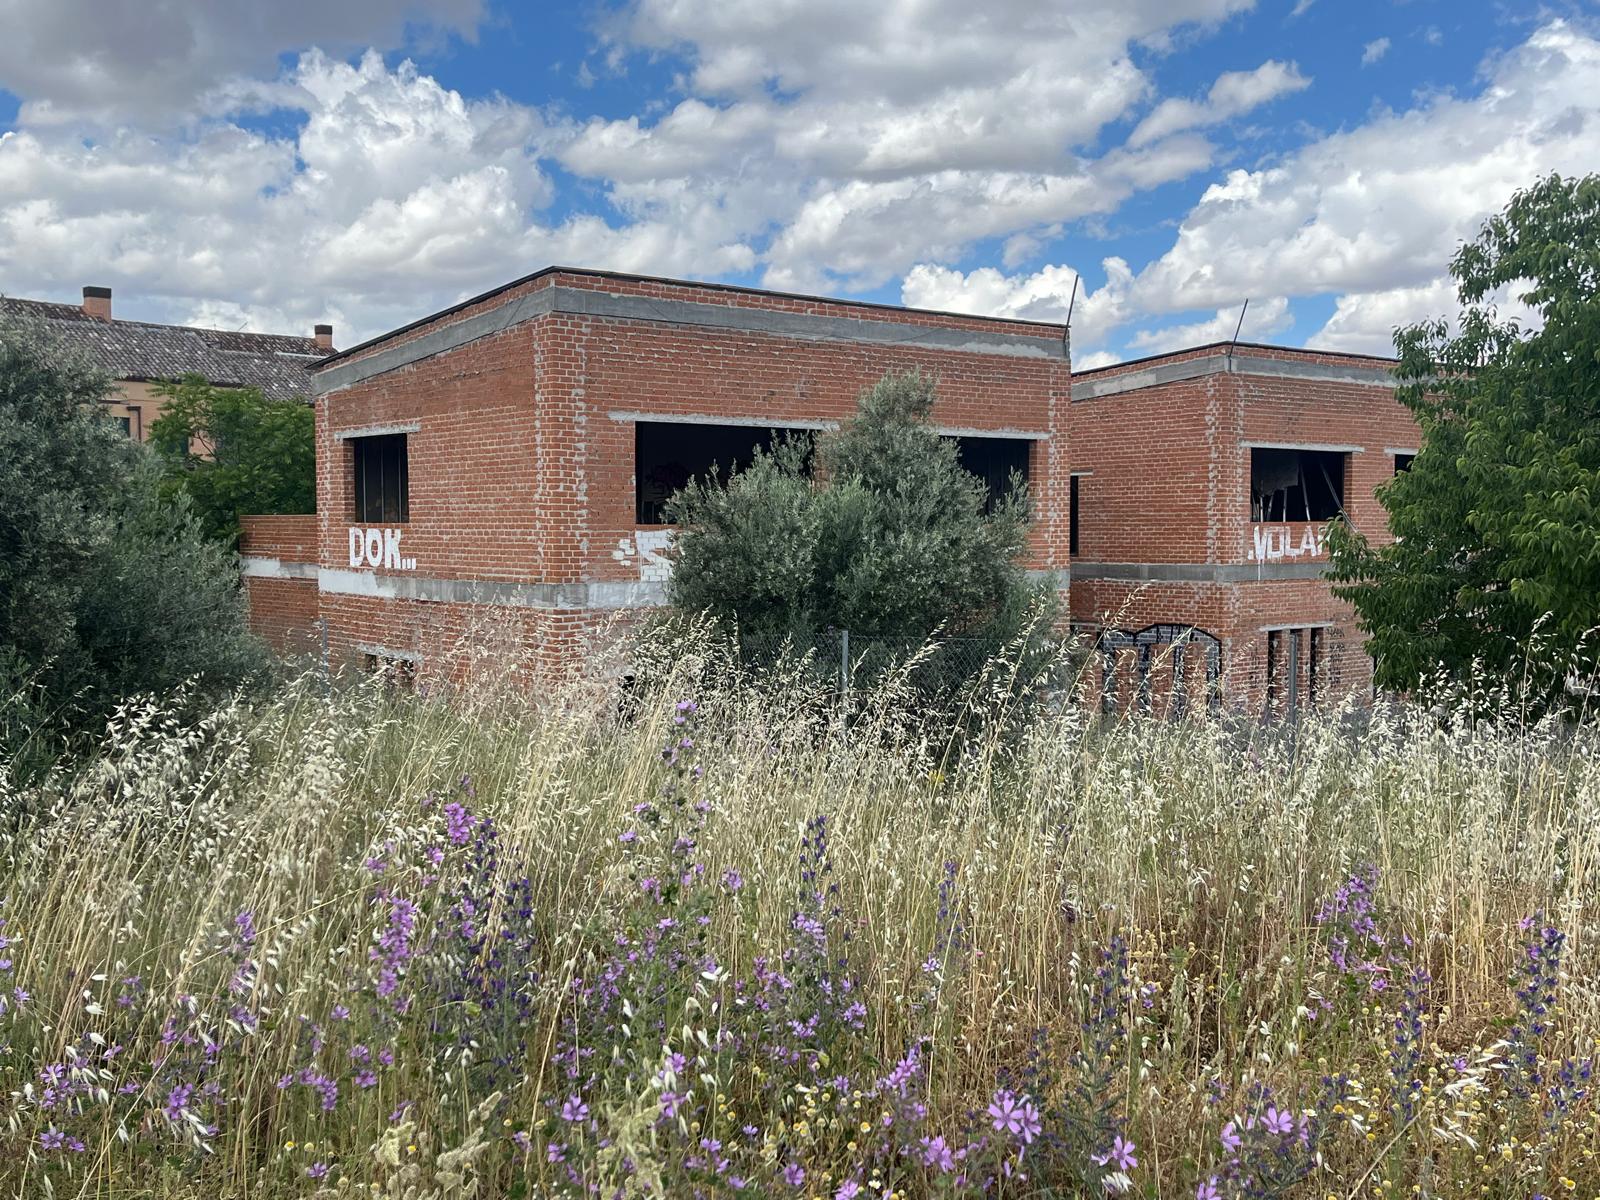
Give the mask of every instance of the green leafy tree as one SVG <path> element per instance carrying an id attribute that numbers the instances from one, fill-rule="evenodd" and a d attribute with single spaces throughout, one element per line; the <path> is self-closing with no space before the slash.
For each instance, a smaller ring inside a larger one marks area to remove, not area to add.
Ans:
<path id="1" fill-rule="evenodd" d="M 162 493 L 170 498 L 181 492 L 188 496 L 196 520 L 208 535 L 232 546 L 238 541 L 241 514 L 308 513 L 315 511 L 315 446 L 314 415 L 311 406 L 300 399 L 268 400 L 255 388 L 221 388 L 193 374 L 154 389 L 167 400 L 161 416 L 151 424 L 151 442 L 165 464 Z"/>
<path id="2" fill-rule="evenodd" d="M 1337 521 L 1330 529 L 1333 590 L 1353 603 L 1369 642 L 1381 686 L 1414 689 L 1440 673 L 1463 684 L 1477 674 L 1525 679 L 1535 698 L 1554 700 L 1570 677 L 1594 671 L 1596 626 L 1600 626 L 1600 178 L 1566 179 L 1554 175 L 1519 193 L 1450 264 L 1462 309 L 1454 328 L 1442 319 L 1397 330 L 1397 398 L 1414 413 L 1422 431 L 1421 453 L 1379 493 L 1396 541 L 1377 546 Z M 1497 298 L 1510 292 L 1539 318 L 1532 330 L 1498 313 Z"/>
<path id="3" fill-rule="evenodd" d="M 64 729 L 87 723 L 133 692 L 165 691 L 187 680 L 227 687 L 253 677 L 266 668 L 265 648 L 247 631 L 232 553 L 203 536 L 185 500 L 168 501 L 159 494 L 159 472 L 148 454 L 117 431 L 99 410 L 110 382 L 34 328 L 0 323 L 0 494 L 8 498 L 0 511 L 0 742 L 45 721 Z"/>
<path id="4" fill-rule="evenodd" d="M 789 637 L 804 646 L 830 627 L 868 638 L 915 643 L 936 632 L 1000 638 L 1019 629 L 1039 590 L 1031 587 L 1021 563 L 1027 531 L 1027 492 L 1021 481 L 989 512 L 985 484 L 959 466 L 957 447 L 930 424 L 936 385 L 921 374 L 889 375 L 861 396 L 856 418 L 816 444 L 800 436 L 782 440 L 725 483 L 698 479 L 671 499 L 668 515 L 680 527 L 670 596 L 678 609 L 707 613 L 761 642 Z"/>

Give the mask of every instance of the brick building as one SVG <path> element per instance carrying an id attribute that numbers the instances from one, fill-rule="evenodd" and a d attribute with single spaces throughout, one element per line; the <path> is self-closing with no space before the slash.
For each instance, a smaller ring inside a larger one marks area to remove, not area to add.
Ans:
<path id="1" fill-rule="evenodd" d="M 1211 700 L 1279 711 L 1371 687 L 1371 670 L 1348 606 L 1334 598 L 1321 576 L 1327 558 L 1321 530 L 1339 512 L 1376 541 L 1386 536 L 1386 520 L 1375 491 L 1416 453 L 1419 433 L 1408 411 L 1393 400 L 1392 360 L 1267 346 L 1218 344 L 1079 373 L 1074 378 L 1071 422 L 1071 609 L 1075 622 L 1096 635 L 1101 655 L 1094 674 L 1109 699 L 1122 705 L 1175 695 L 1184 704 Z"/>
<path id="2" fill-rule="evenodd" d="M 671 530 L 662 524 L 662 502 L 692 476 L 738 464 L 784 429 L 825 430 L 852 415 L 858 394 L 889 370 L 919 368 L 939 378 L 936 424 L 960 442 L 964 464 L 998 488 L 1013 467 L 1026 473 L 1035 504 L 1030 566 L 1071 587 L 1070 614 L 1097 646 L 1093 683 L 1117 705 L 1154 701 L 1284 709 L 1370 686 L 1370 671 L 1349 613 L 1323 582 L 1322 523 L 1339 512 L 1375 536 L 1385 528 L 1374 490 L 1416 451 L 1417 428 L 1393 398 L 1390 360 L 1249 345 L 1213 345 L 1070 376 L 1066 330 L 1059 325 L 978 317 L 553 267 L 326 359 L 313 369 L 317 397 L 318 517 L 246 520 L 243 568 L 258 626 L 279 645 L 319 649 L 331 666 L 449 662 L 494 634 L 554 665 L 580 658 L 583 638 L 615 617 L 664 602 Z"/>
<path id="3" fill-rule="evenodd" d="M 691 476 L 740 462 L 782 430 L 823 430 L 852 415 L 859 393 L 889 371 L 918 368 L 938 376 L 937 425 L 960 441 L 964 462 L 997 483 L 1015 466 L 1028 476 L 1037 511 L 1031 566 L 1042 571 L 1066 568 L 1068 367 L 1064 326 L 941 313 L 590 271 L 551 268 L 324 360 L 314 370 L 317 399 L 318 511 L 315 560 L 294 559 L 288 529 L 246 522 L 244 571 L 258 623 L 285 639 L 284 614 L 317 611 L 330 665 L 446 661 L 489 623 L 551 664 L 573 661 L 583 637 L 616 616 L 663 602 L 670 530 L 661 524 L 661 502 Z"/>
<path id="4" fill-rule="evenodd" d="M 38 324 L 58 340 L 82 352 L 88 360 L 114 380 L 113 391 L 102 408 L 131 437 L 143 443 L 166 401 L 154 391 L 157 384 L 195 373 L 218 387 L 257 387 L 270 399 L 310 395 L 309 367 L 333 352 L 332 325 L 316 325 L 311 337 L 207 329 L 113 318 L 111 288 L 84 286 L 81 305 L 0 297 L 0 316 Z"/>

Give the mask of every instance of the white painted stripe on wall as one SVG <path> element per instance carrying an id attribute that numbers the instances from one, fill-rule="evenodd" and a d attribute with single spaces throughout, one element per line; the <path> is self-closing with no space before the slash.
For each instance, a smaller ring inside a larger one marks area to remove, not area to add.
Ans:
<path id="1" fill-rule="evenodd" d="M 319 569 L 317 564 L 282 560 L 275 556 L 240 556 L 241 576 L 248 578 L 289 579 L 296 580 L 317 580 Z"/>
<path id="2" fill-rule="evenodd" d="M 622 610 L 660 607 L 667 602 L 665 584 L 657 582 L 538 583 L 437 578 L 322 567 L 317 572 L 319 591 L 324 594 L 383 599 L 558 610 Z"/>

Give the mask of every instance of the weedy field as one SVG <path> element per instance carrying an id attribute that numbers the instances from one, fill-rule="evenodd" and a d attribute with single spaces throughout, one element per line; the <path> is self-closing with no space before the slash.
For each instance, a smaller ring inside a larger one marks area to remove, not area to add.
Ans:
<path id="1" fill-rule="evenodd" d="M 219 1197 L 778 1196 L 1474 1196 L 1600 1196 L 1591 1059 L 1600 1030 L 1594 903 L 1600 883 L 1600 762 L 1593 733 L 1404 710 L 1309 720 L 1289 734 L 1198 719 L 1101 721 L 1070 707 L 950 738 L 885 695 L 843 721 L 805 690 L 703 671 L 636 693 L 623 712 L 578 696 L 403 698 L 373 686 L 326 694 L 310 680 L 193 720 L 156 705 L 126 710 L 92 760 L 38 783 L 1 778 L 0 1193 L 17 1196 Z"/>

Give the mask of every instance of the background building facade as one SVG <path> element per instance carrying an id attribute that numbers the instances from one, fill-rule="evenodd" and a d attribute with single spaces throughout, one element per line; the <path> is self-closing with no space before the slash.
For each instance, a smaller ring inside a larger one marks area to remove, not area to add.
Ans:
<path id="1" fill-rule="evenodd" d="M 311 396 L 310 367 L 333 352 L 332 325 L 316 325 L 312 337 L 208 329 L 116 319 L 112 313 L 112 289 L 86 285 L 81 305 L 0 297 L 0 316 L 36 323 L 56 339 L 78 351 L 113 379 L 113 392 L 102 405 L 106 413 L 134 440 L 145 442 L 165 403 L 155 386 L 193 373 L 220 387 L 257 387 L 269 400 Z"/>

